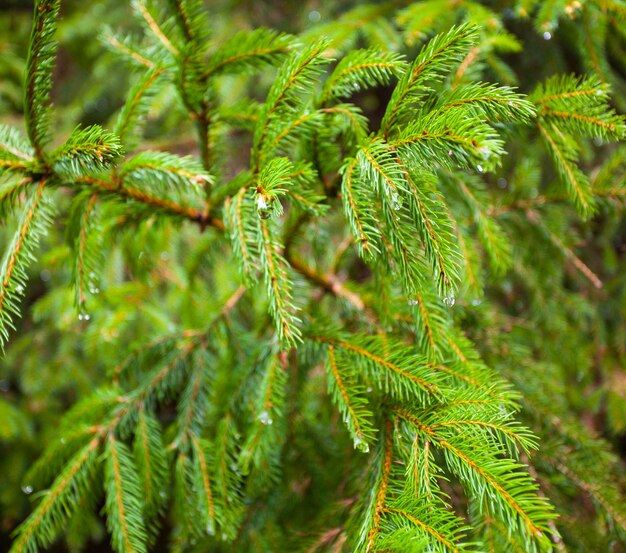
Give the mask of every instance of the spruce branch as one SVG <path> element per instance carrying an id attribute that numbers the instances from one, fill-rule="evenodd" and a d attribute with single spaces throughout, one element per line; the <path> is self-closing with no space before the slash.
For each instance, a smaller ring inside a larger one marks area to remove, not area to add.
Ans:
<path id="1" fill-rule="evenodd" d="M 60 7 L 60 0 L 36 0 L 34 8 L 34 17 L 25 74 L 24 94 L 24 109 L 27 132 L 36 155 L 40 160 L 44 160 L 44 152 L 43 148 L 50 138 L 49 134 L 50 116 L 50 94 L 52 86 L 52 74 L 54 67 L 57 46 L 54 37 L 56 30 L 56 22 Z"/>
<path id="2" fill-rule="evenodd" d="M 78 127 L 73 131 L 67 141 L 50 154 L 53 171 L 62 178 L 70 180 L 74 177 L 101 172 L 111 168 L 121 155 L 122 148 L 118 138 L 112 133 L 108 132 L 96 125 L 82 129 Z"/>
<path id="3" fill-rule="evenodd" d="M 117 440 L 111 432 L 106 442 L 105 480 L 107 523 L 108 528 L 112 536 L 112 544 L 115 550 L 120 553 L 147 552 L 146 542 L 147 538 L 142 510 L 142 493 L 139 478 L 129 449 L 124 443 Z"/>
<path id="4" fill-rule="evenodd" d="M 207 79 L 222 73 L 248 73 L 255 72 L 268 65 L 274 65 L 283 58 L 293 44 L 293 39 L 290 35 L 263 28 L 259 28 L 252 31 L 240 31 L 221 44 L 219 49 L 211 59 L 208 66 L 203 74 L 203 78 Z"/>
<path id="5" fill-rule="evenodd" d="M 24 295 L 27 279 L 27 266 L 34 258 L 34 251 L 51 221 L 51 208 L 46 187 L 46 181 L 42 180 L 34 191 L 32 189 L 30 196 L 24 205 L 22 213 L 18 221 L 18 226 L 11 242 L 8 246 L 0 270 L 0 343 L 3 347 L 9 339 L 9 329 L 14 328 L 12 321 L 14 317 L 19 315 L 19 298 Z"/>
<path id="6" fill-rule="evenodd" d="M 47 547 L 52 543 L 63 528 L 70 514 L 76 510 L 81 500 L 93 483 L 97 464 L 98 452 L 102 437 L 100 433 L 74 455 L 65 468 L 56 478 L 49 489 L 43 495 L 42 500 L 31 514 L 14 533 L 16 538 L 9 553 L 36 553 L 40 547 Z"/>

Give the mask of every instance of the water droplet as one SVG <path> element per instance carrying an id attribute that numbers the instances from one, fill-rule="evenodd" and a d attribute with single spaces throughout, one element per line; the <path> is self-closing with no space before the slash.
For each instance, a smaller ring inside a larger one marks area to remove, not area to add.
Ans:
<path id="1" fill-rule="evenodd" d="M 444 303 L 449 307 L 450 307 L 454 306 L 456 301 L 455 296 L 451 293 L 450 293 L 443 298 Z"/>
<path id="2" fill-rule="evenodd" d="M 454 151 L 450 150 L 449 149 L 448 154 L 451 158 L 453 156 L 453 152 Z"/>
<path id="3" fill-rule="evenodd" d="M 483 166 L 479 164 L 477 166 L 478 171 L 482 173 L 484 170 Z"/>
<path id="4" fill-rule="evenodd" d="M 213 536 L 215 535 L 215 528 L 213 522 L 214 521 L 210 521 L 206 529 L 208 535 Z"/>
<path id="5" fill-rule="evenodd" d="M 478 149 L 479 152 L 482 156 L 485 161 L 486 161 L 490 158 L 491 154 L 491 151 L 487 148 L 483 146 Z"/>
<path id="6" fill-rule="evenodd" d="M 319 22 L 321 18 L 321 16 L 320 12 L 316 10 L 313 10 L 309 12 L 308 16 L 308 20 L 313 23 Z"/>
<path id="7" fill-rule="evenodd" d="M 369 393 L 371 393 L 373 389 L 371 388 L 373 387 L 367 387 L 366 391 Z"/>
<path id="8" fill-rule="evenodd" d="M 393 209 L 397 211 L 401 209 L 402 205 L 402 199 L 398 193 L 394 191 L 392 193 L 390 198 L 392 210 Z"/>
<path id="9" fill-rule="evenodd" d="M 26 485 L 21 488 L 24 494 L 28 495 L 32 493 L 33 491 L 33 487 L 29 485 Z"/>
<path id="10" fill-rule="evenodd" d="M 160 258 L 161 260 L 165 261 L 169 259 L 169 255 L 168 252 L 164 251 L 162 253 L 161 251 Z"/>
<path id="11" fill-rule="evenodd" d="M 66 443 L 66 439 L 65 437 L 61 437 L 60 440 L 61 443 L 64 444 Z"/>
<path id="12" fill-rule="evenodd" d="M 497 184 L 500 189 L 506 189 L 508 185 L 508 183 L 506 179 L 501 177 L 502 178 L 498 178 L 497 183 Z"/>
<path id="13" fill-rule="evenodd" d="M 160 491 L 162 492 L 159 492 L 159 496 L 164 499 L 165 497 L 166 499 L 166 493 L 164 491 Z"/>
<path id="14" fill-rule="evenodd" d="M 369 453 L 369 445 L 360 438 L 357 436 L 354 440 L 354 447 L 359 450 L 365 453 Z"/>
<path id="15" fill-rule="evenodd" d="M 603 145 L 603 139 L 600 137 L 595 137 L 593 140 L 594 144 L 599 147 Z"/>
<path id="16" fill-rule="evenodd" d="M 227 541 L 228 537 L 226 533 L 222 533 L 221 535 L 221 539 L 225 541 L 226 539 Z"/>
<path id="17" fill-rule="evenodd" d="M 24 289 L 23 285 L 19 284 L 15 287 L 15 291 L 18 293 L 23 293 Z"/>
<path id="18" fill-rule="evenodd" d="M 551 33 L 549 31 L 545 31 L 543 34 L 543 38 L 546 40 L 550 40 L 552 37 Z"/>
<path id="19" fill-rule="evenodd" d="M 89 293 L 96 295 L 100 293 L 100 292 L 99 288 L 95 287 L 90 287 L 89 291 L 91 292 Z"/>
<path id="20" fill-rule="evenodd" d="M 49 270 L 45 269 L 40 272 L 40 277 L 43 282 L 47 282 L 49 281 L 51 277 L 51 273 Z"/>
<path id="21" fill-rule="evenodd" d="M 79 320 L 82 321 L 89 321 L 90 319 L 90 315 L 86 313 L 80 313 L 78 317 Z"/>
<path id="22" fill-rule="evenodd" d="M 268 207 L 266 196 L 262 194 L 259 194 L 256 198 L 256 202 L 257 210 L 262 211 L 267 209 Z"/>
<path id="23" fill-rule="evenodd" d="M 482 301 L 478 299 L 475 299 L 471 302 L 473 306 L 477 306 L 481 305 Z"/>
<path id="24" fill-rule="evenodd" d="M 261 423 L 265 425 L 270 425 L 274 422 L 273 421 L 268 411 L 267 410 L 263 410 L 260 414 L 258 418 Z"/>
<path id="25" fill-rule="evenodd" d="M 408 305 L 411 306 L 415 306 L 419 303 L 417 299 L 413 298 L 412 298 L 408 300 Z"/>
<path id="26" fill-rule="evenodd" d="M 602 96 L 604 93 L 602 89 L 598 89 L 595 94 L 598 96 Z"/>

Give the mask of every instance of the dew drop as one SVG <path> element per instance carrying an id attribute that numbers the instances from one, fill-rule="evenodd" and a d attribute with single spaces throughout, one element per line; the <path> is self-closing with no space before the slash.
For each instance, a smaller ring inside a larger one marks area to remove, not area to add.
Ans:
<path id="1" fill-rule="evenodd" d="M 24 289 L 23 285 L 19 284 L 18 284 L 15 289 L 16 292 L 19 293 L 23 293 Z"/>
<path id="2" fill-rule="evenodd" d="M 49 281 L 51 277 L 51 273 L 49 270 L 45 269 L 40 272 L 40 277 L 43 282 L 47 282 Z"/>
<path id="3" fill-rule="evenodd" d="M 449 294 L 445 296 L 443 300 L 445 304 L 449 307 L 451 307 L 455 305 L 456 300 L 454 295 L 453 294 Z"/>
<path id="4" fill-rule="evenodd" d="M 29 485 L 26 485 L 21 488 L 23 493 L 27 495 L 31 494 L 33 491 L 33 487 Z"/>
<path id="5" fill-rule="evenodd" d="M 319 22 L 321 18 L 321 16 L 320 12 L 316 10 L 313 10 L 309 12 L 308 16 L 308 20 L 313 23 Z"/>
<path id="6" fill-rule="evenodd" d="M 357 436 L 354 440 L 354 447 L 359 450 L 365 453 L 369 453 L 369 444 L 365 442 L 358 437 Z"/>
<path id="7" fill-rule="evenodd" d="M 497 184 L 500 189 L 506 189 L 508 185 L 508 183 L 506 179 L 501 177 L 502 178 L 498 178 L 497 183 Z"/>
<path id="8" fill-rule="evenodd" d="M 373 387 L 367 387 L 366 391 L 369 393 L 371 393 L 373 389 L 371 388 Z"/>
<path id="9" fill-rule="evenodd" d="M 453 151 L 451 150 L 448 151 L 448 156 L 452 157 L 453 155 Z"/>
<path id="10" fill-rule="evenodd" d="M 544 41 L 545 40 L 550 40 L 552 37 L 551 33 L 549 31 L 545 31 L 543 34 Z"/>
<path id="11" fill-rule="evenodd" d="M 229 538 L 228 537 L 226 533 L 222 533 L 221 535 L 221 539 L 225 541 Z"/>
<path id="12" fill-rule="evenodd" d="M 471 302 L 473 306 L 477 306 L 481 305 L 482 301 L 478 299 L 475 299 Z"/>
<path id="13" fill-rule="evenodd" d="M 260 414 L 258 418 L 261 423 L 265 425 L 270 425 L 274 422 L 273 421 L 270 415 L 267 410 L 263 410 Z"/>
<path id="14" fill-rule="evenodd" d="M 477 166 L 478 171 L 482 173 L 484 170 L 483 166 L 479 164 Z"/>
<path id="15" fill-rule="evenodd" d="M 600 137 L 595 137 L 593 140 L 594 145 L 598 146 L 598 147 L 603 145 L 604 143 L 602 138 Z"/>
<path id="16" fill-rule="evenodd" d="M 400 196 L 397 192 L 392 192 L 390 200 L 392 209 L 393 209 L 397 211 L 401 209 L 402 205 L 402 200 Z"/>
<path id="17" fill-rule="evenodd" d="M 215 535 L 215 529 L 214 525 L 212 521 L 210 521 L 206 529 L 208 535 L 213 536 Z"/>
<path id="18" fill-rule="evenodd" d="M 166 493 L 164 491 L 160 491 L 162 492 L 159 492 L 159 496 L 164 499 L 166 498 Z"/>
<path id="19" fill-rule="evenodd" d="M 408 300 L 408 305 L 411 306 L 415 306 L 419 303 L 417 299 L 413 298 L 412 298 Z"/>
<path id="20" fill-rule="evenodd" d="M 169 255 L 168 252 L 164 251 L 162 253 L 161 251 L 160 258 L 161 260 L 165 261 L 169 259 Z"/>
<path id="21" fill-rule="evenodd" d="M 60 438 L 60 442 L 63 444 L 67 443 L 66 442 L 66 438 L 65 437 L 61 437 L 63 438 Z"/>

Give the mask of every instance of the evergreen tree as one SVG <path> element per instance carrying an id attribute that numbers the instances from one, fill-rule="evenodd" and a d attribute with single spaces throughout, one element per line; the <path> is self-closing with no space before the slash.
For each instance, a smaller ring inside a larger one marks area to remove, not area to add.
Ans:
<path id="1" fill-rule="evenodd" d="M 92 101 L 129 78 L 125 101 L 98 125 L 75 106 L 60 109 L 58 27 L 69 51 L 83 46 L 104 15 L 102 6 L 63 11 L 60 0 L 36 0 L 26 61 L 15 55 L 4 64 L 23 69 L 23 124 L 0 125 L 0 207 L 4 253 L 0 271 L 0 339 L 5 349 L 0 385 L 0 462 L 8 484 L 0 494 L 2 510 L 18 513 L 0 519 L 12 531 L 10 553 L 44 551 L 60 539 L 74 552 L 108 541 L 113 551 L 491 552 L 622 551 L 626 545 L 623 463 L 614 447 L 626 430 L 624 377 L 626 288 L 622 214 L 626 185 L 624 97 L 626 6 L 623 1 L 541 2 L 520 0 L 514 10 L 470 2 L 426 1 L 373 3 L 326 13 L 322 21 L 291 33 L 257 25 L 241 30 L 237 17 L 221 19 L 200 0 L 137 0 L 130 11 L 112 1 L 109 19 L 120 24 L 101 35 L 108 51 L 93 71 Z M 15 92 L 0 88 L 7 109 L 16 110 Z M 92 9 L 77 39 L 69 31 Z M 240 14 L 225 1 L 222 14 Z M 323 14 L 310 10 L 308 20 L 316 23 Z M 34 498 L 26 514 L 23 497 Z"/>

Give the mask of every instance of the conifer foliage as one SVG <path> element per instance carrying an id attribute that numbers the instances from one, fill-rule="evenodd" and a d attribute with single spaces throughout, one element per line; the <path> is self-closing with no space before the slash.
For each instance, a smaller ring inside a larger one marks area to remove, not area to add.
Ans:
<path id="1" fill-rule="evenodd" d="M 582 551 L 571 517 L 593 517 L 587 543 L 625 545 L 626 517 L 617 460 L 609 445 L 576 420 L 562 385 L 567 376 L 558 356 L 542 356 L 545 340 L 573 330 L 572 314 L 592 311 L 581 281 L 600 289 L 601 279 L 575 252 L 575 229 L 619 212 L 626 194 L 623 143 L 590 175 L 588 139 L 617 143 L 626 136 L 626 119 L 611 107 L 611 81 L 619 81 L 601 56 L 595 62 L 604 71 L 550 76 L 523 93 L 502 54 L 522 48 L 497 13 L 475 2 L 378 3 L 362 6 L 298 36 L 258 27 L 223 37 L 201 0 L 138 0 L 133 7 L 142 34 L 105 33 L 106 45 L 131 68 L 132 80 L 125 101 L 109 125 L 80 125 L 63 137 L 53 134 L 54 109 L 51 102 L 61 0 L 36 0 L 23 89 L 24 129 L 0 126 L 1 213 L 10 231 L 0 271 L 0 339 L 10 359 L 21 309 L 37 252 L 63 228 L 65 253 L 48 256 L 66 272 L 69 286 L 40 299 L 40 318 L 73 302 L 80 328 L 90 328 L 102 371 L 93 390 L 67 411 L 24 478 L 25 489 L 36 492 L 30 513 L 13 532 L 11 553 L 41 552 L 63 538 L 77 551 L 105 532 L 115 552 L 180 551 L 439 551 Z M 621 2 L 587 2 L 559 13 L 556 3 L 521 2 L 517 10 L 549 38 L 564 17 L 584 36 L 590 21 L 625 17 Z M 168 109 L 177 125 L 193 133 L 195 148 L 183 155 L 146 141 L 157 112 L 166 128 Z M 390 91 L 376 118 L 359 101 L 373 89 Z M 0 399 L 0 421 L 20 419 L 16 408 Z M 571 506 L 572 488 L 590 497 L 592 506 Z M 493 175 L 508 175 L 516 191 L 498 190 Z M 512 286 L 529 306 L 517 316 Z M 550 253 L 537 259 L 533 247 Z"/>

